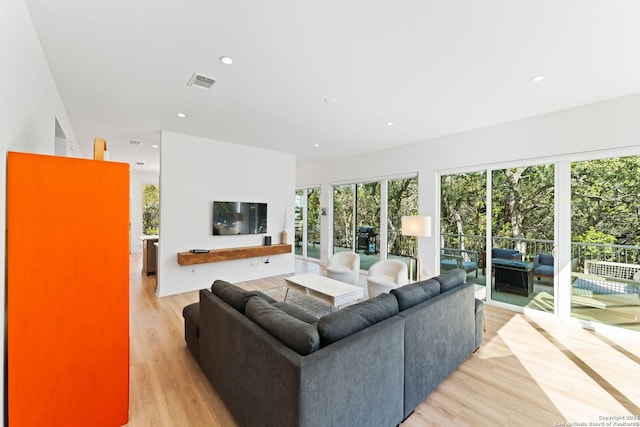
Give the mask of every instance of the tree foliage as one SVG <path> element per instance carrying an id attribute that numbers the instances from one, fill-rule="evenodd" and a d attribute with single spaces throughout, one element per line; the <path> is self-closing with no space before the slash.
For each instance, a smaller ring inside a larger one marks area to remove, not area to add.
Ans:
<path id="1" fill-rule="evenodd" d="M 640 213 L 640 183 L 638 179 L 638 172 L 640 168 L 640 156 L 625 157 L 578 162 L 573 163 L 571 168 L 572 190 L 572 240 L 577 241 L 589 241 L 594 239 L 594 232 L 590 229 L 597 230 L 600 236 L 599 241 L 592 243 L 614 243 L 622 245 L 639 245 Z"/>
<path id="2" fill-rule="evenodd" d="M 572 240 L 576 242 L 627 245 L 640 245 L 640 183 L 637 178 L 640 167 L 640 156 L 620 157 L 571 163 L 571 222 Z M 492 174 L 492 225 L 494 237 L 554 240 L 554 164 L 540 165 L 494 170 Z M 485 236 L 486 194 L 486 181 L 484 172 L 444 175 L 441 179 L 441 234 Z"/>
<path id="3" fill-rule="evenodd" d="M 342 247 L 352 247 L 354 243 L 354 238 L 360 227 L 368 226 L 374 228 L 376 233 L 380 233 L 381 223 L 381 188 L 383 181 L 337 186 L 333 190 L 334 210 L 334 245 Z M 387 180 L 388 207 L 387 218 L 388 240 L 387 253 L 407 256 L 411 254 L 414 243 L 413 238 L 403 237 L 400 232 L 401 216 L 406 215 L 415 215 L 418 211 L 417 200 L 418 196 L 417 185 L 417 177 Z M 379 244 L 379 236 L 375 237 Z"/>
<path id="4" fill-rule="evenodd" d="M 143 184 L 143 206 L 142 213 L 143 225 L 142 230 L 144 235 L 157 235 L 159 232 L 159 189 L 157 185 L 147 184 Z"/>

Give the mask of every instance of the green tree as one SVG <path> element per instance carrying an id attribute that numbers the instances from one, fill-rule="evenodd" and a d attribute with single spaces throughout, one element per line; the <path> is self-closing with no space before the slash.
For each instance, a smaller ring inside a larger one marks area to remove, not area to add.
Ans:
<path id="1" fill-rule="evenodd" d="M 592 230 L 597 230 L 600 236 L 612 236 L 615 241 L 607 243 L 616 243 L 622 245 L 636 245 L 640 243 L 638 233 L 640 226 L 640 183 L 638 179 L 638 172 L 640 168 L 640 156 L 630 156 L 618 158 L 602 159 L 573 163 L 571 168 L 572 190 L 572 236 L 575 241 L 586 242 L 593 238 L 594 234 Z"/>
<path id="2" fill-rule="evenodd" d="M 389 254 L 404 256 L 411 256 L 415 243 L 415 237 L 406 237 L 401 235 L 401 217 L 407 215 L 418 215 L 418 181 L 416 176 L 411 178 L 389 180 L 387 188 L 388 200 L 387 225 L 388 230 L 387 235 L 388 242 L 387 245 Z"/>
<path id="3" fill-rule="evenodd" d="M 142 213 L 143 225 L 142 230 L 144 235 L 157 235 L 159 232 L 159 189 L 157 185 L 147 184 L 143 184 L 143 206 Z"/>

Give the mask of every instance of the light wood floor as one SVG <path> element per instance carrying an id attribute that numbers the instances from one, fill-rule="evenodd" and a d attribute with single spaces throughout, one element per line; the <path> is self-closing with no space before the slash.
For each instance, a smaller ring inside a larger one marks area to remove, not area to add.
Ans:
<path id="1" fill-rule="evenodd" d="M 485 306 L 486 328 L 483 345 L 429 396 L 401 426 L 555 426 L 557 421 L 588 422 L 603 421 L 600 417 L 640 415 L 640 341 L 637 334 L 629 336 L 621 333 L 597 333 L 570 325 L 562 325 L 544 318 L 533 318 L 498 308 Z M 141 275 L 141 259 L 134 255 L 131 260 L 131 329 L 130 412 L 129 426 L 232 426 L 236 424 L 188 351 L 184 340 L 182 307 L 198 299 L 197 291 L 158 299 L 155 295 L 155 278 Z M 242 287 L 258 289 L 284 285 L 284 278 L 278 277 L 242 283 Z M 324 270 L 317 263 L 296 261 L 297 272 Z"/>

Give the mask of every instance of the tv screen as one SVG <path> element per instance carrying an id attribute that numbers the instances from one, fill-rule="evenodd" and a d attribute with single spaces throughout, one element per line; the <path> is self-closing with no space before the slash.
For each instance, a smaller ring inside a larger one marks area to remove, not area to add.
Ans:
<path id="1" fill-rule="evenodd" d="M 235 202 L 219 201 L 213 201 L 213 235 L 261 234 L 267 232 L 267 203 L 261 203 Z"/>

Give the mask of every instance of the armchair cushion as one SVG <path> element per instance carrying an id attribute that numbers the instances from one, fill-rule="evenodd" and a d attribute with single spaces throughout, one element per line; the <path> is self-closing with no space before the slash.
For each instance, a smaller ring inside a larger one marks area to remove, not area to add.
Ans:
<path id="1" fill-rule="evenodd" d="M 544 265 L 548 265 L 553 266 L 554 264 L 554 258 L 552 254 L 544 254 L 544 253 L 539 255 L 538 260 L 539 264 Z"/>

